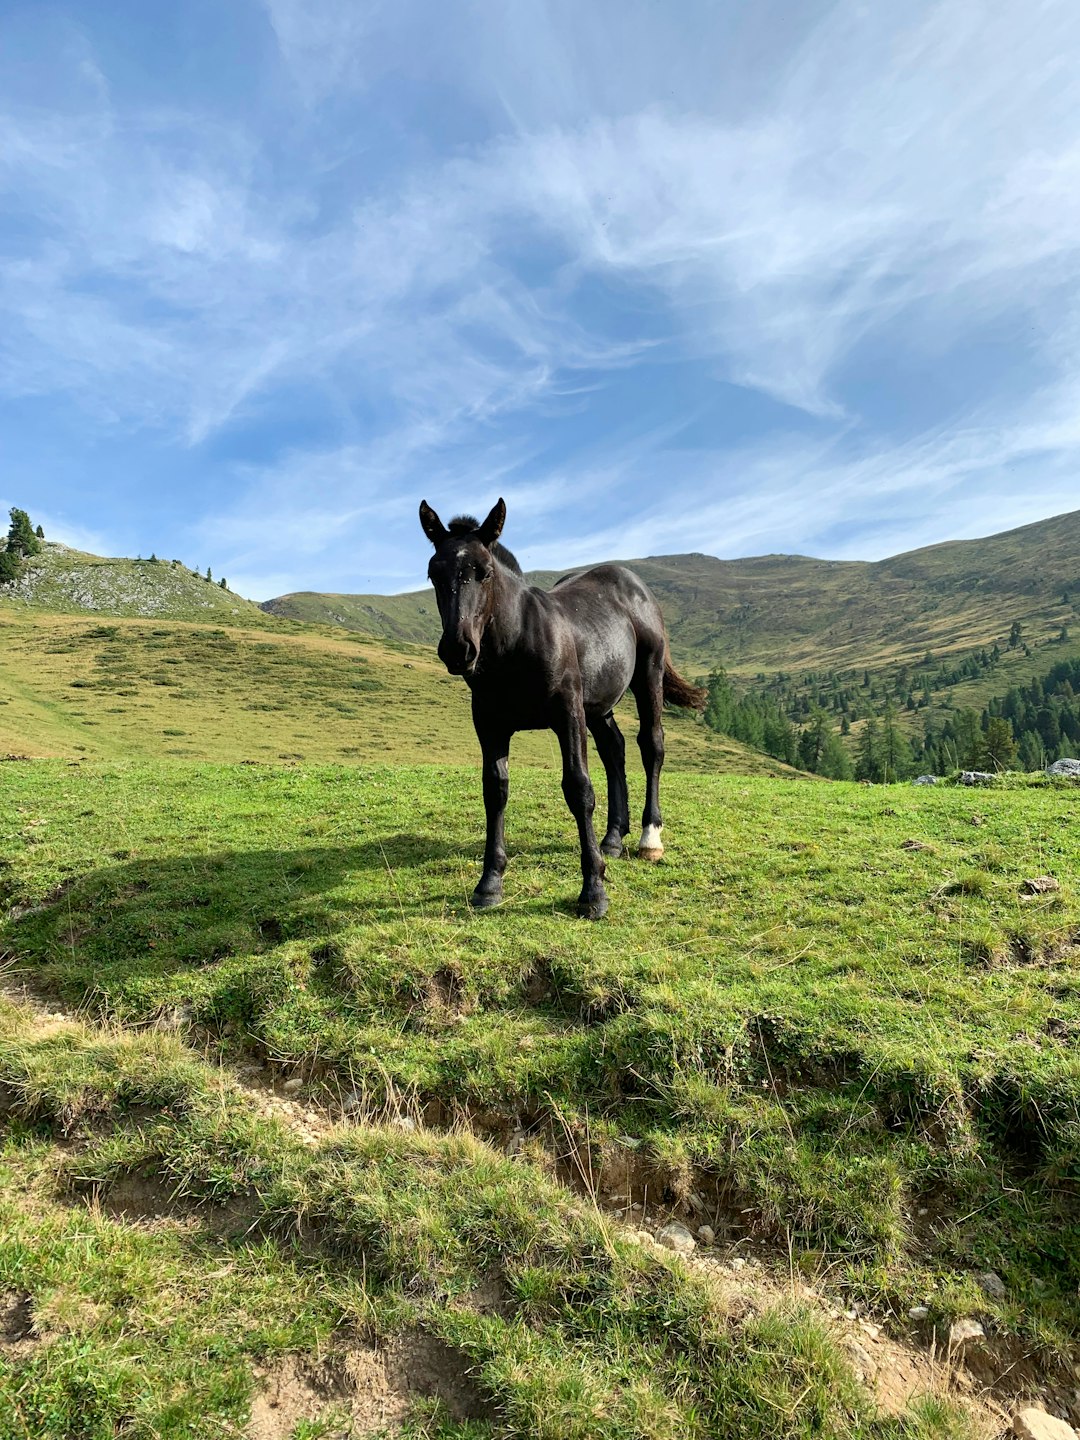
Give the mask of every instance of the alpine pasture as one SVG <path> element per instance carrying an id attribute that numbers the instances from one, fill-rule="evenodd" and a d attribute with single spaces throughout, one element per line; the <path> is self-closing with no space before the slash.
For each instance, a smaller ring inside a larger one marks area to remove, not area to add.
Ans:
<path id="1" fill-rule="evenodd" d="M 478 766 L 466 699 L 427 649 L 256 614 L 194 614 L 190 594 L 149 614 L 84 610 L 68 595 L 0 601 L 0 842 L 0 1126 L 0 1436 L 405 1436 L 462 1440 L 660 1437 L 994 1436 L 1025 1397 L 1074 1418 L 1080 1271 L 1080 1008 L 1077 789 L 1063 780 L 1006 778 L 980 789 L 815 782 L 669 712 L 663 862 L 609 861 L 607 918 L 577 921 L 577 836 L 559 790 L 552 736 L 514 738 L 504 905 L 480 914 L 468 904 L 484 842 Z M 641 804 L 641 774 L 629 766 L 632 809 Z M 601 812 L 604 772 L 591 758 Z"/>

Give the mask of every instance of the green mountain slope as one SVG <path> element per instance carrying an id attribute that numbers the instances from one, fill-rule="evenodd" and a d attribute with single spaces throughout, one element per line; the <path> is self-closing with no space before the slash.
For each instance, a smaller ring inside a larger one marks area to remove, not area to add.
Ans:
<path id="1" fill-rule="evenodd" d="M 772 555 L 729 561 L 701 554 L 662 556 L 625 561 L 652 587 L 664 609 L 676 659 L 687 668 L 702 670 L 718 663 L 745 677 L 778 671 L 840 670 L 855 667 L 877 670 L 919 662 L 929 649 L 938 657 L 960 655 L 1006 637 L 1014 620 L 1022 623 L 1029 646 L 1053 639 L 1076 617 L 1080 591 L 1080 515 L 1078 511 L 983 539 L 945 543 L 874 563 L 829 561 L 800 556 Z M 432 644 L 438 635 L 438 615 L 430 590 L 394 596 L 294 594 L 268 601 L 264 609 L 277 616 L 339 625 L 385 637 Z M 533 583 L 548 587 L 560 572 L 532 572 Z M 1026 676 L 1031 667 L 1029 660 L 1017 669 Z"/>

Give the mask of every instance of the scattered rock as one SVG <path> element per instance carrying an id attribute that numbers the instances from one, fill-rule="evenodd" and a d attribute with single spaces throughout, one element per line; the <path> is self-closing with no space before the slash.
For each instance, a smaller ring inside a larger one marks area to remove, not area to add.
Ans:
<path id="1" fill-rule="evenodd" d="M 1054 762 L 1046 768 L 1045 774 L 1052 776 L 1059 776 L 1080 777 L 1080 759 L 1072 758 L 1063 758 Z"/>
<path id="2" fill-rule="evenodd" d="M 697 1237 L 699 1242 L 705 1245 L 712 1245 L 715 1240 L 715 1233 L 711 1226 L 703 1225 L 698 1228 Z"/>
<path id="3" fill-rule="evenodd" d="M 1023 880 L 1021 887 L 1021 893 L 1027 895 L 1035 895 L 1058 892 L 1061 888 L 1060 883 L 1054 876 L 1044 875 Z"/>
<path id="4" fill-rule="evenodd" d="M 912 784 L 917 785 L 936 785 L 941 783 L 941 777 L 933 775 L 921 775 L 912 780 Z"/>
<path id="5" fill-rule="evenodd" d="M 916 1321 L 922 1321 L 927 1319 L 929 1315 L 929 1311 L 928 1307 L 921 1305 L 910 1307 L 907 1313 L 909 1319 Z"/>
<path id="6" fill-rule="evenodd" d="M 662 1246 L 673 1251 L 678 1254 L 691 1254 L 696 1247 L 695 1239 L 687 1227 L 678 1222 L 672 1222 L 659 1230 L 656 1235 L 656 1241 Z"/>
<path id="7" fill-rule="evenodd" d="M 985 1332 L 981 1324 L 969 1318 L 962 1318 L 951 1325 L 949 1336 L 949 1346 L 953 1349 L 959 1348 L 970 1342 L 985 1338 Z"/>
<path id="8" fill-rule="evenodd" d="M 747 1263 L 745 1259 L 738 1257 L 730 1260 L 730 1266 L 731 1270 L 737 1273 L 745 1268 Z"/>
<path id="9" fill-rule="evenodd" d="M 1022 1440 L 1077 1440 L 1077 1432 L 1068 1423 L 1053 1416 L 1038 1407 L 1028 1407 L 1015 1414 L 1012 1423 L 1012 1434 Z"/>
<path id="10" fill-rule="evenodd" d="M 966 786 L 980 786 L 993 783 L 996 777 L 991 773 L 973 770 L 960 772 L 959 784 Z"/>
<path id="11" fill-rule="evenodd" d="M 853 1363 L 857 1378 L 860 1382 L 864 1382 L 874 1375 L 877 1367 L 875 1361 L 866 1349 L 858 1342 L 852 1339 L 844 1339 L 843 1346 Z"/>
<path id="12" fill-rule="evenodd" d="M 986 1295 L 994 1300 L 1003 1301 L 1007 1295 L 1006 1287 L 1001 1277 L 995 1272 L 985 1272 L 976 1276 L 977 1282 Z"/>
<path id="13" fill-rule="evenodd" d="M 295 1077 L 284 1082 L 282 1086 L 283 1091 L 287 1094 L 294 1094 L 302 1090 L 303 1082 L 302 1078 Z"/>

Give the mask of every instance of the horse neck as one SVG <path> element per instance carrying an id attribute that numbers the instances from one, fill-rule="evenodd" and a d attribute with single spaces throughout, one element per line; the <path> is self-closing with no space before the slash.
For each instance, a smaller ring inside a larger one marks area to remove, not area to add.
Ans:
<path id="1" fill-rule="evenodd" d="M 483 645 L 488 652 L 489 659 L 493 659 L 511 649 L 520 630 L 521 620 L 521 602 L 526 586 L 523 578 L 496 560 L 493 584 L 493 601 L 490 619 L 485 630 Z"/>

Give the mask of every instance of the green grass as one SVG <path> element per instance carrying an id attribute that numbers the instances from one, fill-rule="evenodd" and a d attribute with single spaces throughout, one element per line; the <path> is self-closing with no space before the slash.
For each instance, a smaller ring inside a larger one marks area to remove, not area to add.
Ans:
<path id="1" fill-rule="evenodd" d="M 158 758 L 365 763 L 424 760 L 429 763 L 466 763 L 479 757 L 465 684 L 448 676 L 432 652 L 417 647 L 364 642 L 339 630 L 329 634 L 275 621 L 281 633 L 173 620 L 108 619 L 55 615 L 0 605 L 0 754 L 101 758 Z M 784 765 L 710 731 L 688 713 L 672 712 L 666 720 L 671 767 L 751 773 L 785 773 Z M 550 767 L 559 763 L 556 739 L 547 730 L 515 737 L 513 762 Z M 625 704 L 619 711 L 630 735 L 636 733 L 636 718 Z"/>
<path id="2" fill-rule="evenodd" d="M 789 1303 L 753 1311 L 734 1309 L 714 1287 L 630 1240 L 532 1165 L 504 1157 L 469 1134 L 406 1133 L 392 1127 L 340 1128 L 309 1149 L 177 1041 L 156 1033 L 107 1037 L 73 1024 L 39 1031 L 18 1008 L 0 1003 L 0 1086 L 5 1102 L 0 1167 L 0 1299 L 14 1300 L 24 1319 L 15 1340 L 0 1338 L 0 1434 L 12 1439 L 233 1436 L 245 1422 L 264 1374 L 302 1354 L 325 1380 L 338 1357 L 402 1336 L 406 1347 L 439 1347 L 451 1393 L 416 1402 L 402 1433 L 431 1440 L 592 1440 L 847 1436 L 879 1440 L 964 1434 L 958 1415 L 923 1406 L 896 1420 L 879 1416 L 819 1322 Z M 293 1438 L 343 1433 L 348 1396 L 313 1393 Z M 131 1184 L 142 1181 L 140 1214 L 132 1215 Z"/>
<path id="3" fill-rule="evenodd" d="M 405 1103 L 437 1127 L 460 1121 L 497 1139 L 525 1129 L 536 1160 L 677 1211 L 693 1188 L 707 1196 L 722 1234 L 767 1236 L 855 1298 L 902 1323 L 908 1306 L 927 1304 L 936 1323 L 975 1312 L 1003 1345 L 1014 1335 L 1049 1359 L 1069 1353 L 1079 1330 L 1080 982 L 1076 961 L 1080 851 L 1075 790 L 1042 784 L 987 790 L 801 786 L 749 778 L 672 775 L 665 780 L 666 860 L 656 868 L 628 860 L 609 865 L 610 918 L 593 926 L 573 919 L 579 860 L 554 776 L 524 769 L 512 781 L 506 907 L 474 915 L 466 904 L 482 847 L 474 769 L 6 764 L 0 838 L 0 897 L 10 908 L 0 944 L 41 982 L 128 1025 L 169 1015 L 224 1043 L 250 1045 L 318 1090 L 354 1090 L 368 1114 Z M 1006 1280 L 1007 1300 L 988 1301 L 972 1277 L 991 1268 Z M 1058 893 L 1023 898 L 1021 881 L 1048 872 L 1062 881 Z"/>

